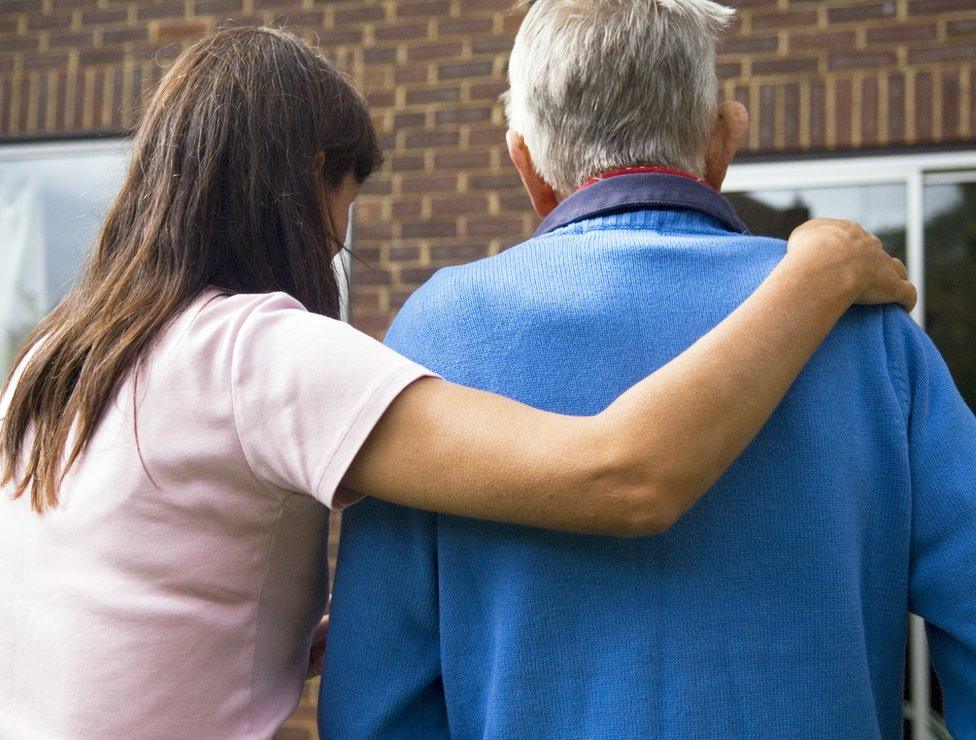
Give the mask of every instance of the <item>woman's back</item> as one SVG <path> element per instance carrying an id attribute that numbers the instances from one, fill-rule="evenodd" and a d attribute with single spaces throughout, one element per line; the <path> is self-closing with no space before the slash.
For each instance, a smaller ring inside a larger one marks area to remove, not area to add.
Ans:
<path id="1" fill-rule="evenodd" d="M 328 510 L 310 492 L 327 503 L 355 448 L 376 420 L 360 413 L 363 397 L 354 393 L 315 400 L 294 391 L 294 381 L 316 372 L 341 378 L 355 365 L 364 391 L 396 388 L 421 372 L 387 360 L 392 353 L 377 345 L 376 363 L 369 363 L 370 341 L 340 323 L 309 313 L 283 294 L 224 296 L 210 292 L 175 319 L 140 366 L 137 383 L 127 380 L 105 413 L 82 457 L 70 470 L 59 492 L 61 505 L 37 515 L 27 495 L 13 501 L 6 485 L 0 500 L 0 737 L 268 737 L 288 717 L 298 700 L 305 673 L 310 633 L 323 612 L 327 577 L 325 556 Z M 383 368 L 382 382 L 370 383 L 370 367 Z M 138 444 L 133 417 L 133 392 L 137 393 Z"/>

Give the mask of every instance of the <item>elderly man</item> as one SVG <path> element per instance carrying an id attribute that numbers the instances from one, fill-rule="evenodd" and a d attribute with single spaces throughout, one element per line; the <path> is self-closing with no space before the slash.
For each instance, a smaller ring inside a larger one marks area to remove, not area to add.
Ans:
<path id="1" fill-rule="evenodd" d="M 844 317 L 747 452 L 685 518 L 664 535 L 628 541 L 568 535 L 433 515 L 368 501 L 349 513 L 344 523 L 321 711 L 323 737 L 764 737 L 859 738 L 900 736 L 907 613 L 911 610 L 926 618 L 950 728 L 957 737 L 976 737 L 976 426 L 933 345 L 901 310 L 857 307 Z M 731 11 L 707 0 L 537 0 L 520 29 L 510 63 L 509 150 L 543 222 L 532 239 L 492 259 L 440 272 L 408 302 L 388 336 L 390 345 L 450 378 L 557 412 L 596 413 L 628 385 L 680 353 L 743 302 L 784 254 L 784 243 L 751 235 L 717 191 L 746 124 L 744 110 L 734 104 L 715 107 L 714 40 Z"/>

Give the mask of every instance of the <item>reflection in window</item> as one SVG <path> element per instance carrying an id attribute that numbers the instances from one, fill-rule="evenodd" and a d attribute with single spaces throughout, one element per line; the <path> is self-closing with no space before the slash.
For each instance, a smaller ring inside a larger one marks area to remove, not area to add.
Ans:
<path id="1" fill-rule="evenodd" d="M 65 294 L 73 281 L 82 258 L 94 240 L 100 221 L 121 184 L 127 159 L 122 143 L 107 148 L 103 145 L 40 148 L 0 151 L 0 280 L 0 374 L 5 375 L 12 357 L 33 327 Z"/>
<path id="2" fill-rule="evenodd" d="M 945 358 L 957 385 L 971 408 L 976 409 L 976 181 L 954 184 L 927 185 L 924 194 L 926 276 L 925 281 L 926 307 L 925 318 L 927 331 Z"/>
<path id="3" fill-rule="evenodd" d="M 889 252 L 904 260 L 906 243 L 906 208 L 905 187 L 901 184 L 879 184 L 875 185 L 754 191 L 746 193 L 734 193 L 727 196 L 739 215 L 753 234 L 787 239 L 793 229 L 809 219 L 823 217 L 855 220 L 880 237 Z"/>

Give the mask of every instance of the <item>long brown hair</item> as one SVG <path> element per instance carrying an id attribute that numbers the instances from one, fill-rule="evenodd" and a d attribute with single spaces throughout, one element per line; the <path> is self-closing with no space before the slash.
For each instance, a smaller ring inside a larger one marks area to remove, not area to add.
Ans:
<path id="1" fill-rule="evenodd" d="M 135 137 L 133 158 L 125 182 L 109 211 L 78 283 L 29 336 L 14 362 L 16 369 L 34 348 L 13 391 L 0 436 L 4 484 L 14 480 L 14 498 L 30 490 L 32 507 L 39 512 L 57 504 L 59 483 L 90 440 L 107 403 L 168 322 L 209 286 L 231 293 L 287 292 L 314 312 L 337 318 L 341 296 L 331 262 L 342 241 L 334 231 L 326 204 L 329 193 L 351 173 L 361 182 L 380 164 L 381 154 L 365 101 L 340 72 L 316 50 L 292 34 L 270 28 L 230 28 L 203 39 L 179 55 L 149 103 Z"/>

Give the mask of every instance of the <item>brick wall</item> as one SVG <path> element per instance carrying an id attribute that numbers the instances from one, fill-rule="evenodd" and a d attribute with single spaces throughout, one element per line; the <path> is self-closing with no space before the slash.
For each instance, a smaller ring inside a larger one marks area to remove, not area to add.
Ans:
<path id="1" fill-rule="evenodd" d="M 7 0 L 0 0 L 0 139 L 123 131 L 133 124 L 142 92 L 152 86 L 181 47 L 222 23 L 273 23 L 303 30 L 364 85 L 390 156 L 386 169 L 369 182 L 356 210 L 356 250 L 370 265 L 353 269 L 353 322 L 379 336 L 405 298 L 437 268 L 493 254 L 531 233 L 535 220 L 505 153 L 502 110 L 495 100 L 503 90 L 506 58 L 521 15 L 510 11 L 511 0 Z M 718 63 L 723 93 L 748 105 L 753 121 L 748 151 L 765 154 L 976 143 L 976 0 L 739 0 L 737 21 L 724 42 Z M 314 712 L 308 698 L 285 735 L 301 739 L 314 731 Z"/>

